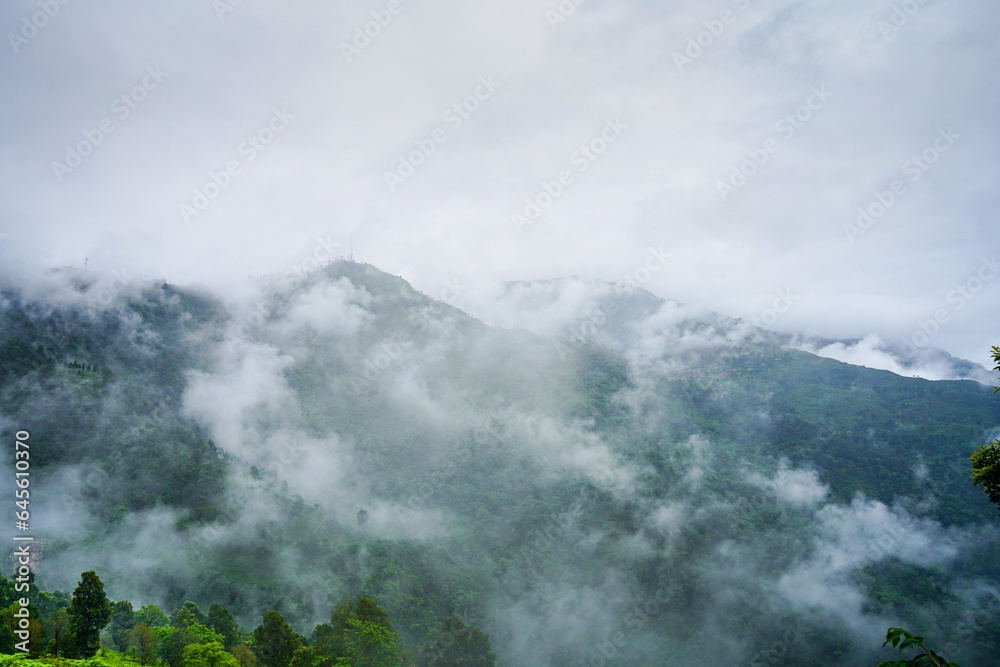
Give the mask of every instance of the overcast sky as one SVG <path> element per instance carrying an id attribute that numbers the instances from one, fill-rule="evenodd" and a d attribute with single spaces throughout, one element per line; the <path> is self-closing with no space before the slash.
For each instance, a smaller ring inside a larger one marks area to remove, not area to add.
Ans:
<path id="1" fill-rule="evenodd" d="M 990 344 L 1000 344 L 998 203 L 1000 11 L 994 0 L 720 0 L 709 2 L 506 0 L 499 2 L 256 0 L 102 0 L 6 0 L 2 5 L 0 187 L 0 271 L 23 281 L 51 267 L 70 265 L 185 283 L 198 282 L 233 290 L 250 275 L 285 272 L 315 256 L 347 252 L 352 234 L 355 257 L 402 277 L 434 298 L 456 282 L 470 311 L 492 282 L 583 274 L 612 281 L 643 272 L 653 248 L 669 257 L 642 285 L 657 294 L 744 318 L 760 317 L 782 292 L 793 302 L 771 328 L 836 337 L 908 337 L 987 364 Z M 921 320 L 934 336 L 919 337 Z"/>

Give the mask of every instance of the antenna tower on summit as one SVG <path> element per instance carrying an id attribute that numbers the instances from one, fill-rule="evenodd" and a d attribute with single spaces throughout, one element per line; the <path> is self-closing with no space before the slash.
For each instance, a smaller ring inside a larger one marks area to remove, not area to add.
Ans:
<path id="1" fill-rule="evenodd" d="M 353 235 L 350 236 L 349 253 L 349 260 L 350 262 L 354 262 L 353 255 Z"/>

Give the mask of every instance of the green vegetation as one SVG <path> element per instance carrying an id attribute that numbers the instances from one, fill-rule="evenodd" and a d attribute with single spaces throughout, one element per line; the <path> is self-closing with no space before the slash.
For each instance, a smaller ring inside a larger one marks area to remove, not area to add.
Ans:
<path id="1" fill-rule="evenodd" d="M 925 651 L 908 661 L 882 661 L 877 667 L 959 667 L 957 662 L 946 660 L 933 651 L 923 646 L 923 637 L 915 636 L 901 628 L 889 627 L 883 646 L 890 644 L 901 651 L 908 648 L 919 647 Z M 982 485 L 991 502 L 1000 505 L 1000 439 L 987 445 L 983 445 L 971 456 L 974 485 Z M 938 587 L 933 596 L 924 597 L 923 604 L 929 604 L 935 600 L 939 600 L 948 596 L 948 592 Z M 992 346 L 993 359 L 998 364 L 993 370 L 1000 371 L 1000 347 Z M 994 389 L 994 393 L 1000 392 L 1000 385 Z"/>
<path id="2" fill-rule="evenodd" d="M 447 617 L 440 630 L 432 643 L 424 646 L 420 652 L 420 662 L 428 667 L 493 667 L 496 662 L 491 650 L 489 639 L 482 631 L 476 628 L 469 628 L 458 614 Z"/>
<path id="3" fill-rule="evenodd" d="M 974 484 L 982 487 L 989 499 L 1000 507 L 1000 439 L 986 445 L 982 445 L 971 457 L 973 470 Z M 1000 371 L 1000 347 L 994 346 L 992 348 L 993 360 L 998 364 L 993 370 Z M 1000 392 L 1000 387 L 996 387 L 994 392 Z"/>
<path id="4" fill-rule="evenodd" d="M 873 664 L 880 652 L 830 621 L 835 604 L 818 611 L 786 603 L 775 590 L 826 546 L 856 560 L 833 583 L 863 601 L 856 610 L 908 627 L 935 627 L 947 653 L 967 666 L 988 665 L 1000 651 L 1000 621 L 988 593 L 1000 577 L 994 506 L 969 480 L 969 453 L 1000 421 L 1000 402 L 975 381 L 931 382 L 844 364 L 757 340 L 699 349 L 668 349 L 656 374 L 613 349 L 488 327 L 367 266 L 340 263 L 263 303 L 264 321 L 239 343 L 229 338 L 226 312 L 209 299 L 161 284 L 104 311 L 40 305 L 9 289 L 0 295 L 0 415 L 5 423 L 31 431 L 32 478 L 46 483 L 46 503 L 65 530 L 45 543 L 43 588 L 70 588 L 79 569 L 100 571 L 111 599 L 103 636 L 90 631 L 105 613 L 61 592 L 32 589 L 33 656 L 75 656 L 78 631 L 95 660 L 172 665 L 237 663 L 242 667 L 390 664 L 440 665 L 607 664 L 703 664 L 710 648 L 720 664 L 746 664 L 759 655 L 779 664 Z M 304 325 L 294 322 L 298 295 L 346 283 L 363 292 L 357 332 L 346 323 L 350 307 L 328 313 L 313 299 Z M 910 521 L 883 535 L 834 523 L 855 508 L 873 506 Z M 795 503 L 774 489 L 779 470 L 814 472 L 821 500 Z M 989 495 L 997 460 L 982 457 L 973 461 Z M 9 612 L 0 618 L 0 651 L 14 653 Z M 927 552 L 955 555 L 925 559 L 902 548 L 927 533 Z M 0 611 L 8 612 L 15 598 L 10 580 L 0 577 Z"/>
<path id="5" fill-rule="evenodd" d="M 0 654 L 0 667 L 132 667 L 138 664 L 120 653 L 109 650 L 88 659 L 73 659 L 45 655 L 34 657 L 24 654 Z"/>
<path id="6" fill-rule="evenodd" d="M 883 646 L 890 644 L 901 652 L 910 648 L 918 648 L 924 651 L 910 660 L 886 661 L 879 663 L 878 667 L 959 667 L 958 662 L 948 661 L 933 651 L 923 646 L 924 638 L 912 634 L 900 628 L 891 627 L 887 632 Z"/>
<path id="7" fill-rule="evenodd" d="M 344 600 L 332 611 L 330 622 L 315 626 L 311 640 L 296 633 L 280 613 L 272 609 L 263 615 L 261 624 L 251 632 L 243 632 L 228 609 L 214 603 L 206 615 L 195 602 L 187 601 L 174 612 L 171 625 L 161 625 L 167 614 L 151 604 L 134 614 L 130 601 L 108 602 L 99 575 L 90 571 L 84 573 L 69 606 L 43 615 L 36 606 L 29 607 L 31 618 L 31 650 L 27 653 L 14 650 L 13 631 L 17 624 L 14 601 L 0 613 L 0 632 L 11 637 L 0 654 L 0 667 L 10 664 L 23 665 L 45 664 L 69 667 L 77 664 L 89 667 L 162 664 L 172 667 L 320 667 L 330 666 L 371 667 L 434 667 L 441 665 L 487 667 L 494 665 L 489 638 L 478 628 L 468 628 L 457 616 L 445 619 L 434 646 L 406 646 L 394 630 L 388 613 L 372 599 Z M 0 575 L 0 587 L 9 582 Z M 36 590 L 31 594 L 45 596 L 49 594 Z M 151 628 L 147 620 L 159 624 Z"/>
<path id="8" fill-rule="evenodd" d="M 100 632 L 111 619 L 112 609 L 105 593 L 103 583 L 94 571 L 83 572 L 81 580 L 74 593 L 67 613 L 69 621 L 70 648 L 68 657 L 79 658 L 88 658 L 94 656 L 100 646 Z"/>

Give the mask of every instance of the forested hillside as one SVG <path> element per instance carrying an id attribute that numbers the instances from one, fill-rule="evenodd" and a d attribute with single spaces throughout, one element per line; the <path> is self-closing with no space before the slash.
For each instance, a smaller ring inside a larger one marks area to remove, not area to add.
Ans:
<path id="1" fill-rule="evenodd" d="M 66 606 L 82 572 L 97 571 L 110 599 L 173 612 L 175 632 L 186 604 L 198 625 L 225 634 L 198 614 L 220 608 L 244 629 L 261 626 L 272 609 L 309 651 L 343 640 L 350 612 L 370 603 L 399 640 L 398 665 L 460 622 L 486 633 L 498 665 L 862 665 L 893 657 L 879 646 L 889 625 L 919 630 L 965 667 L 994 664 L 1000 649 L 1000 539 L 995 508 L 971 482 L 968 456 L 1000 426 L 1000 398 L 975 381 L 928 381 L 850 365 L 785 347 L 773 335 L 732 319 L 694 315 L 639 289 L 604 292 L 614 317 L 586 319 L 590 335 L 489 326 L 368 265 L 338 261 L 293 283 L 263 284 L 253 304 L 238 306 L 196 290 L 152 282 L 123 292 L 107 307 L 90 298 L 89 280 L 65 275 L 58 290 L 28 293 L 11 286 L 0 292 L 0 421 L 6 432 L 30 431 L 35 532 L 44 549 L 34 567 L 38 588 L 62 593 L 35 593 L 48 647 L 56 612 Z M 135 625 L 122 621 L 109 635 L 118 652 Z M 249 652 L 261 659 L 259 639 L 240 631 Z M 333 664 L 333 649 L 300 664 Z M 1 485 L 13 497 L 12 474 Z"/>

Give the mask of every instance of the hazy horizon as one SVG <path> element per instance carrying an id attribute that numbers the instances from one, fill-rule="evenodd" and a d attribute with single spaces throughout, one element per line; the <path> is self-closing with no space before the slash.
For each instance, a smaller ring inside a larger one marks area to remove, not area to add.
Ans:
<path id="1" fill-rule="evenodd" d="M 996 303 L 997 200 L 996 31 L 1000 10 L 982 0 L 955 7 L 917 2 L 756 1 L 681 3 L 521 0 L 490 8 L 376 0 L 338 8 L 306 0 L 276 6 L 251 0 L 184 0 L 164 6 L 16 0 L 0 8 L 5 29 L 3 135 L 0 145 L 0 270 L 13 282 L 31 281 L 48 268 L 67 265 L 209 286 L 223 293 L 245 294 L 247 276 L 286 272 L 333 247 L 402 277 L 436 299 L 454 284 L 465 288 L 451 301 L 473 312 L 501 282 L 583 275 L 613 282 L 644 268 L 652 248 L 668 258 L 643 286 L 657 295 L 748 320 L 762 317 L 783 293 L 795 301 L 769 328 L 826 337 L 924 343 L 985 365 L 1000 324 Z"/>

